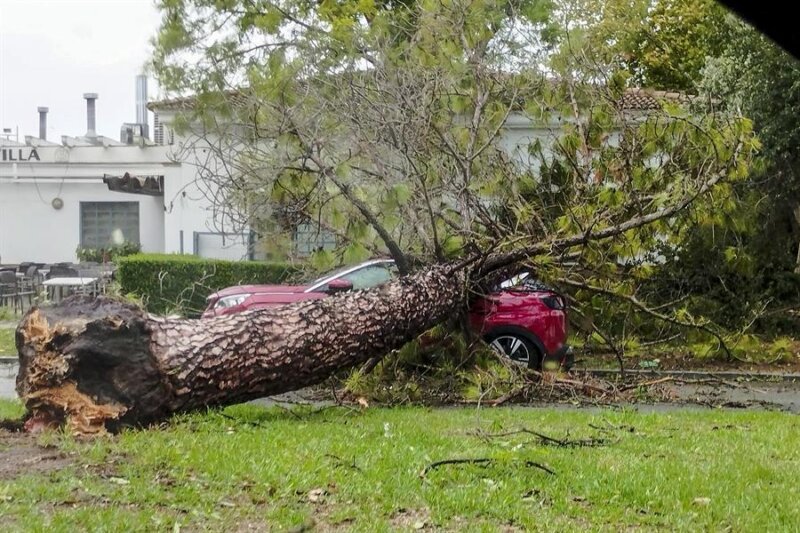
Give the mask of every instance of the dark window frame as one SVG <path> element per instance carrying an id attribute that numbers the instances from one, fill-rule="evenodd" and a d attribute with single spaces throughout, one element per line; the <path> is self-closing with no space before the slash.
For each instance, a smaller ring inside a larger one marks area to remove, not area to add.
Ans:
<path id="1" fill-rule="evenodd" d="M 100 248 L 107 247 L 112 245 L 109 234 L 108 242 L 100 244 L 99 239 L 87 239 L 85 221 L 86 210 L 90 208 L 94 208 L 94 216 L 96 220 L 98 216 L 98 206 L 110 208 L 116 205 L 125 205 L 128 207 L 135 206 L 135 214 L 136 224 L 134 236 L 125 235 L 126 239 L 125 242 L 132 242 L 137 244 L 141 244 L 141 213 L 140 202 L 132 201 L 79 201 L 79 244 L 81 248 Z M 123 214 L 128 217 L 133 211 Z M 94 240 L 98 242 L 89 243 L 91 240 Z"/>

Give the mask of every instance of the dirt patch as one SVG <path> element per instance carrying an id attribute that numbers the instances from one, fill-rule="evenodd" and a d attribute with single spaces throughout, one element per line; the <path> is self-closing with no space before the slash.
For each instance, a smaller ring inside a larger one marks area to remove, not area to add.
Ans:
<path id="1" fill-rule="evenodd" d="M 73 458 L 52 446 L 43 446 L 38 443 L 36 437 L 28 434 L 8 431 L 0 428 L 0 480 L 7 480 L 28 474 L 38 474 L 57 471 L 74 464 Z"/>
<path id="2" fill-rule="evenodd" d="M 435 527 L 431 523 L 430 513 L 428 509 L 411 509 L 399 508 L 391 517 L 390 522 L 393 528 L 406 531 L 413 530 L 433 529 Z"/>
<path id="3" fill-rule="evenodd" d="M 498 531 L 504 533 L 521 533 L 528 530 L 523 527 L 516 525 L 513 521 L 503 524 L 491 523 L 484 520 L 477 520 L 474 518 L 466 518 L 461 516 L 457 516 L 450 519 L 445 527 L 437 528 L 430 528 L 438 531 L 457 532 L 468 530 L 487 530 Z M 585 529 L 591 529 L 591 526 Z"/>

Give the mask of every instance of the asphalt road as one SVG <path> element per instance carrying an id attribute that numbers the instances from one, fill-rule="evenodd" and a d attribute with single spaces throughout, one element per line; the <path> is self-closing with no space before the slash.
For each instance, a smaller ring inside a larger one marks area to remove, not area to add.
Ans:
<path id="1" fill-rule="evenodd" d="M 15 385 L 15 380 L 17 372 L 17 364 L 0 364 L 0 398 L 8 399 L 9 398 L 16 398 Z"/>

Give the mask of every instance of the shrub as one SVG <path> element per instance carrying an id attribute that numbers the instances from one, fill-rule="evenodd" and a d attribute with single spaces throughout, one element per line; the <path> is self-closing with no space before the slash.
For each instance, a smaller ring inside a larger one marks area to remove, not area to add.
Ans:
<path id="1" fill-rule="evenodd" d="M 178 312 L 190 316 L 198 316 L 205 307 L 205 301 L 208 295 L 220 289 L 234 285 L 249 284 L 270 284 L 283 282 L 291 275 L 299 271 L 299 267 L 283 263 L 268 263 L 252 261 L 236 261 L 210 260 L 188 255 L 139 254 L 121 258 L 118 262 L 117 277 L 122 294 L 131 294 L 141 299 L 149 312 L 161 314 Z"/>
<path id="2" fill-rule="evenodd" d="M 80 262 L 93 262 L 102 263 L 110 261 L 115 261 L 120 258 L 139 253 L 141 250 L 141 246 L 139 243 L 125 242 L 119 245 L 114 245 L 102 248 L 86 248 L 78 247 L 76 251 L 76 256 Z"/>

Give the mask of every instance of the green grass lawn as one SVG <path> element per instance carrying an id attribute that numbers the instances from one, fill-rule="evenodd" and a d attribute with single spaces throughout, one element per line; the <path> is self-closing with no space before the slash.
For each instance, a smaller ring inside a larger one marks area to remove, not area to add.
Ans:
<path id="1" fill-rule="evenodd" d="M 6 328 L 0 328 L 0 356 L 16 356 L 17 354 L 14 340 L 15 330 Z"/>
<path id="2" fill-rule="evenodd" d="M 89 530 L 272 530 L 334 529 L 365 531 L 429 529 L 471 530 L 616 531 L 632 527 L 653 530 L 794 531 L 800 522 L 800 417 L 770 412 L 690 411 L 641 414 L 632 411 L 513 408 L 480 409 L 371 408 L 361 412 L 338 408 L 321 411 L 237 406 L 218 412 L 180 417 L 161 428 L 128 431 L 114 437 L 82 442 L 60 434 L 42 435 L 27 445 L 57 455 L 66 464 L 57 469 L 38 468 L 35 474 L 0 472 L 0 518 L 6 530 L 60 531 Z M 569 448 L 542 445 L 538 439 L 526 433 L 482 439 L 475 431 L 498 433 L 524 427 L 558 438 L 600 437 L 608 441 L 605 446 Z M 491 464 L 442 466 L 421 477 L 422 470 L 432 462 L 456 458 L 490 458 Z M 0 402 L 0 418 L 20 414 L 19 404 Z M 10 454 L 14 445 L 8 436 L 0 442 L 0 456 Z M 553 476 L 525 462 L 541 463 L 556 472 Z"/>

